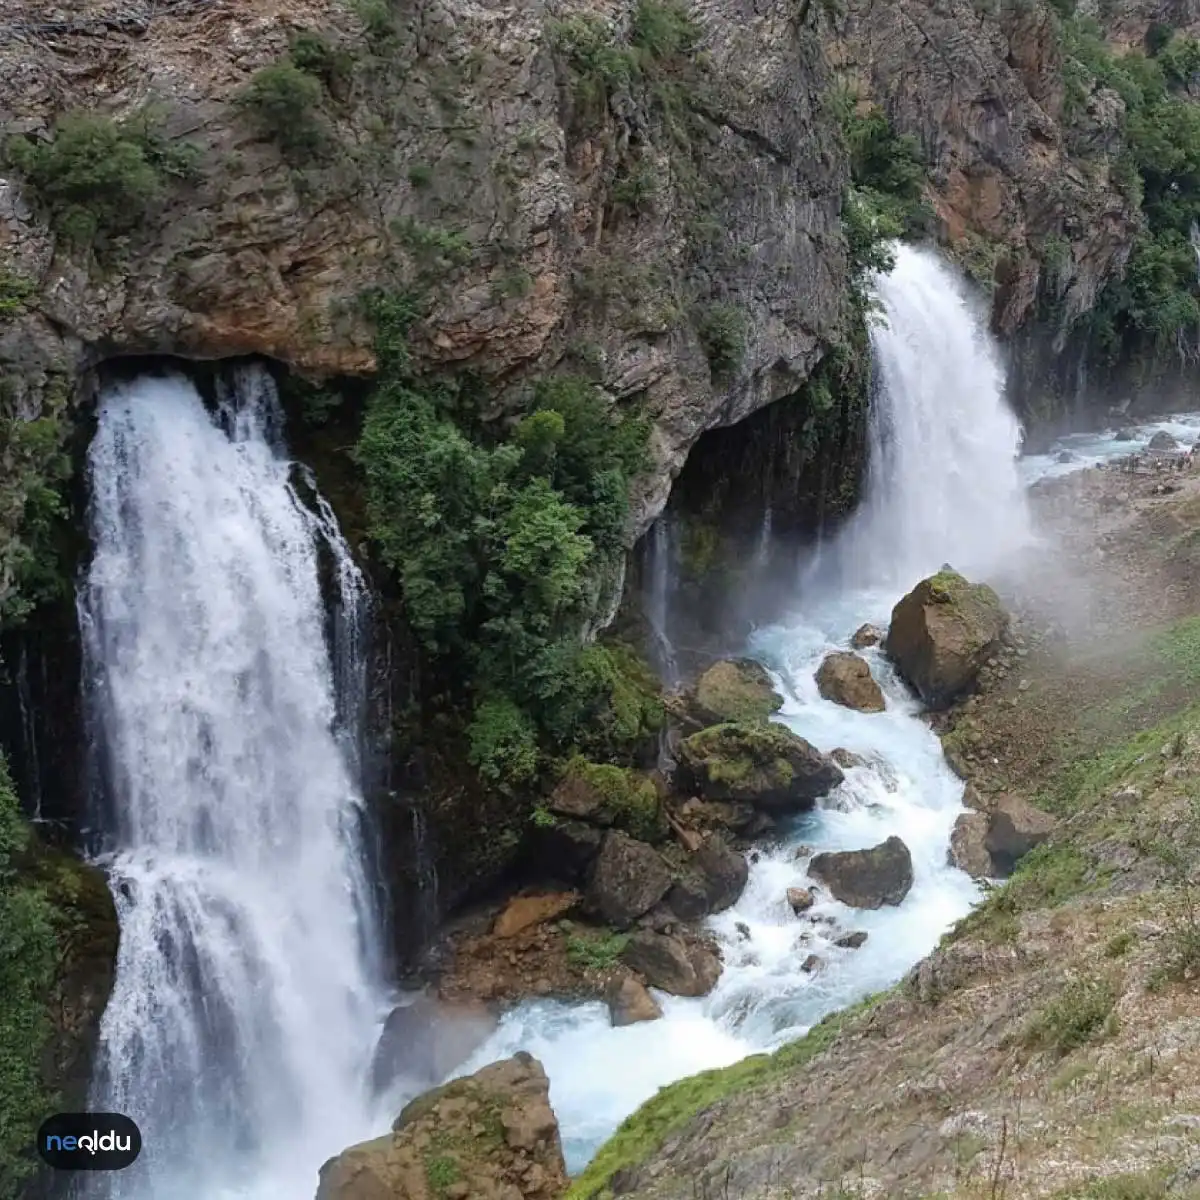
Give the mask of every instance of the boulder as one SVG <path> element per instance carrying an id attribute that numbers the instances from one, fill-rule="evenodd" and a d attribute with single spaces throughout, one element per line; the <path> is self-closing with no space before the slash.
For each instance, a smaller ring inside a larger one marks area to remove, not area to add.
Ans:
<path id="1" fill-rule="evenodd" d="M 855 649 L 864 649 L 881 643 L 885 637 L 885 632 L 874 625 L 868 623 L 859 627 L 851 638 L 851 646 Z"/>
<path id="2" fill-rule="evenodd" d="M 1115 432 L 1114 436 L 1114 440 L 1118 442 L 1127 442 L 1136 440 L 1136 434 L 1133 429 L 1126 427 L 1122 427 Z"/>
<path id="3" fill-rule="evenodd" d="M 854 949 L 860 948 L 865 944 L 868 939 L 868 933 L 865 931 L 855 931 L 840 937 L 835 940 L 834 945 L 841 948 Z"/>
<path id="4" fill-rule="evenodd" d="M 949 858 L 951 863 L 976 878 L 1003 878 L 1010 875 L 1021 858 L 1050 837 L 1057 825 L 1056 819 L 1015 796 L 1004 795 L 991 798 L 981 810 L 960 815 L 952 831 Z"/>
<path id="5" fill-rule="evenodd" d="M 798 915 L 810 909 L 815 902 L 815 897 L 810 889 L 798 887 L 789 887 L 786 893 L 786 899 L 794 914 Z"/>
<path id="6" fill-rule="evenodd" d="M 859 656 L 850 652 L 835 652 L 826 657 L 815 674 L 819 692 L 826 699 L 858 711 L 867 712 L 882 712 L 885 708 L 883 693 L 871 674 L 868 664 Z"/>
<path id="7" fill-rule="evenodd" d="M 609 1010 L 612 1027 L 620 1027 L 641 1022 L 660 1019 L 663 1015 L 660 1007 L 643 984 L 629 974 L 611 979 L 605 990 L 605 999 Z"/>
<path id="8" fill-rule="evenodd" d="M 1148 449 L 1156 451 L 1173 451 L 1178 449 L 1180 444 L 1172 435 L 1165 431 L 1157 431 L 1150 439 L 1148 443 Z"/>
<path id="9" fill-rule="evenodd" d="M 986 844 L 989 826 L 989 819 L 986 813 L 972 811 L 959 816 L 952 830 L 948 855 L 949 863 L 976 878 L 994 878 L 994 868 Z"/>
<path id="10" fill-rule="evenodd" d="M 694 707 L 704 722 L 745 721 L 765 721 L 783 705 L 783 698 L 776 692 L 766 668 L 752 659 L 720 660 L 701 675 L 694 690 Z"/>
<path id="11" fill-rule="evenodd" d="M 801 970 L 805 973 L 817 973 L 825 969 L 825 961 L 819 956 L 815 954 L 809 954 L 801 964 Z"/>
<path id="12" fill-rule="evenodd" d="M 775 723 L 727 723 L 704 729 L 683 740 L 680 745 L 677 778 L 680 785 L 707 800 L 744 802 L 772 812 L 789 812 L 807 809 L 843 780 L 842 771 L 828 757 L 787 728 Z"/>
<path id="13" fill-rule="evenodd" d="M 632 936 L 622 955 L 624 963 L 645 978 L 647 984 L 674 995 L 691 997 L 705 995 L 714 987 L 721 973 L 721 961 L 717 952 L 704 942 L 659 933 L 649 930 L 640 930 Z"/>
<path id="14" fill-rule="evenodd" d="M 840 767 L 844 769 L 850 769 L 865 766 L 867 760 L 861 756 L 839 746 L 830 752 L 829 757 Z"/>
<path id="15" fill-rule="evenodd" d="M 603 830 L 582 821 L 555 819 L 545 824 L 536 824 L 532 827 L 530 840 L 534 862 L 546 876 L 571 884 L 583 884 L 600 849 L 604 836 Z"/>
<path id="16" fill-rule="evenodd" d="M 493 923 L 492 932 L 498 938 L 510 938 L 527 929 L 553 919 L 567 912 L 579 902 L 579 895 L 575 892 L 555 892 L 516 896 L 511 899 Z"/>
<path id="17" fill-rule="evenodd" d="M 667 902 L 680 921 L 697 921 L 711 913 L 723 912 L 738 901 L 750 873 L 745 858 L 715 834 L 709 834 L 689 860 L 683 872 L 667 895 Z"/>
<path id="18" fill-rule="evenodd" d="M 1067 449 L 1063 449 L 1056 455 L 1056 462 L 1060 464 L 1068 464 L 1080 461 L 1079 456 L 1072 451 Z"/>
<path id="19" fill-rule="evenodd" d="M 981 667 L 998 649 L 1008 626 L 1008 617 L 994 591 L 985 585 L 971 584 L 952 570 L 946 569 L 922 581 L 895 605 L 885 647 L 900 673 L 930 707 L 943 708 L 974 685 Z"/>
<path id="20" fill-rule="evenodd" d="M 549 1102 L 547 1077 L 539 1062 L 523 1051 L 509 1059 L 489 1065 L 475 1074 L 429 1091 L 406 1106 L 387 1135 L 350 1147 L 321 1166 L 316 1200 L 429 1200 L 433 1194 L 486 1200 L 558 1200 L 566 1190 L 567 1180 L 557 1122 Z M 431 1191 L 430 1175 L 435 1166 L 443 1182 Z"/>
<path id="21" fill-rule="evenodd" d="M 706 802 L 692 797 L 680 808 L 679 814 L 689 825 L 703 829 L 719 828 L 742 838 L 751 838 L 759 836 L 770 828 L 772 824 L 769 818 L 748 803 Z M 767 830 L 762 828 L 765 820 Z"/>
<path id="22" fill-rule="evenodd" d="M 816 855 L 809 865 L 809 873 L 827 886 L 836 899 L 852 907 L 872 909 L 900 904 L 912 887 L 913 875 L 911 854 L 900 837 L 892 836 L 879 845 L 868 849 L 843 852 L 828 852 Z"/>
<path id="23" fill-rule="evenodd" d="M 590 908 L 608 923 L 620 929 L 626 929 L 640 916 L 648 911 L 666 894 L 672 883 L 671 873 L 661 856 L 650 846 L 614 829 L 605 835 L 600 852 L 593 867 L 587 891 L 587 901 Z"/>
<path id="24" fill-rule="evenodd" d="M 607 828 L 616 826 L 643 840 L 658 841 L 667 831 L 658 790 L 653 780 L 645 773 L 612 764 L 593 763 L 581 757 L 571 759 L 550 798 L 547 807 L 552 816 L 585 822 Z"/>
<path id="25" fill-rule="evenodd" d="M 468 1059 L 495 1029 L 496 1019 L 483 1004 L 469 1001 L 445 1001 L 423 992 L 406 1005 L 394 1007 L 386 1019 L 371 1064 L 371 1083 L 376 1093 L 382 1093 L 399 1080 L 420 1086 L 428 1086 L 444 1078 Z"/>

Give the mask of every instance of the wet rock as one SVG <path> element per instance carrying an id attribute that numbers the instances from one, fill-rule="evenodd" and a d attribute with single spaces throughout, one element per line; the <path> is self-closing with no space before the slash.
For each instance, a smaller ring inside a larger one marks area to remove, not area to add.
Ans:
<path id="1" fill-rule="evenodd" d="M 1173 451 L 1179 448 L 1180 443 L 1169 433 L 1165 431 L 1157 431 L 1150 439 L 1148 443 L 1148 449 L 1156 451 Z"/>
<path id="2" fill-rule="evenodd" d="M 436 1144 L 459 1197 L 501 1200 L 557 1200 L 566 1190 L 567 1180 L 557 1122 L 549 1102 L 547 1077 L 539 1062 L 524 1052 L 424 1094 L 405 1107 L 387 1135 L 349 1147 L 322 1166 L 316 1200 L 429 1200 L 428 1168 L 431 1144 Z M 479 1130 L 495 1124 L 497 1137 L 480 1137 Z"/>
<path id="3" fill-rule="evenodd" d="M 826 699 L 861 712 L 880 712 L 885 710 L 884 697 L 865 660 L 851 652 L 835 652 L 826 657 L 815 674 L 819 692 Z"/>
<path id="4" fill-rule="evenodd" d="M 852 949 L 857 949 L 862 947 L 868 939 L 868 933 L 865 931 L 854 931 L 836 939 L 834 945 L 841 948 Z"/>
<path id="5" fill-rule="evenodd" d="M 886 905 L 899 905 L 911 888 L 913 880 L 911 853 L 900 837 L 892 836 L 877 846 L 864 850 L 822 853 L 814 857 L 809 866 L 810 874 L 827 885 L 836 899 L 852 907 L 876 909 Z"/>
<path id="6" fill-rule="evenodd" d="M 841 769 L 809 743 L 785 727 L 775 724 L 726 723 L 705 729 L 683 740 L 679 749 L 678 778 L 680 785 L 708 800 L 745 802 L 770 812 L 804 811 L 843 780 Z"/>
<path id="7" fill-rule="evenodd" d="M 681 920 L 697 920 L 711 914 L 723 911 L 735 903 L 744 889 L 748 876 L 748 866 L 743 855 L 730 848 L 720 836 L 710 834 L 691 857 L 681 875 L 668 894 L 667 903 Z"/>
<path id="8" fill-rule="evenodd" d="M 1114 440 L 1120 442 L 1128 442 L 1136 440 L 1136 434 L 1134 430 L 1128 427 L 1124 427 L 1117 430 L 1114 436 Z"/>
<path id="9" fill-rule="evenodd" d="M 824 970 L 825 966 L 825 962 L 819 955 L 813 954 L 809 954 L 801 964 L 801 970 L 806 974 L 818 973 Z"/>
<path id="10" fill-rule="evenodd" d="M 408 1004 L 394 1008 L 386 1019 L 372 1060 L 371 1081 L 374 1090 L 381 1094 L 400 1078 L 424 1087 L 444 1078 L 469 1058 L 495 1029 L 496 1019 L 483 1004 L 469 1001 L 444 1001 L 424 992 Z"/>
<path id="11" fill-rule="evenodd" d="M 1060 464 L 1069 464 L 1079 461 L 1079 456 L 1068 449 L 1065 449 L 1060 451 L 1056 457 L 1056 462 Z"/>
<path id="12" fill-rule="evenodd" d="M 953 570 L 944 569 L 936 575 L 922 581 L 894 607 L 885 647 L 900 672 L 926 703 L 935 708 L 946 707 L 974 684 L 982 667 L 998 652 L 1009 621 L 994 591 L 985 585 L 971 584 Z"/>
<path id="13" fill-rule="evenodd" d="M 587 892 L 588 906 L 607 922 L 620 929 L 628 928 L 636 919 L 649 910 L 666 894 L 672 883 L 671 873 L 663 859 L 651 846 L 633 839 L 620 831 L 612 830 L 605 835 L 601 850 L 594 864 Z"/>
<path id="14" fill-rule="evenodd" d="M 851 646 L 855 649 L 864 649 L 881 643 L 886 636 L 884 631 L 869 623 L 859 627 L 851 638 Z"/>
<path id="15" fill-rule="evenodd" d="M 816 901 L 810 889 L 798 887 L 789 887 L 786 893 L 787 901 L 793 912 L 798 915 L 810 909 Z"/>
<path id="16" fill-rule="evenodd" d="M 493 924 L 492 933 L 499 938 L 511 938 L 526 929 L 546 922 L 566 913 L 578 903 L 579 895 L 575 892 L 556 892 L 540 894 L 516 896 L 510 900 Z"/>
<path id="17" fill-rule="evenodd" d="M 865 766 L 867 760 L 861 756 L 839 746 L 831 751 L 829 756 L 836 764 L 844 769 L 850 769 Z"/>
<path id="18" fill-rule="evenodd" d="M 740 940 L 747 941 L 751 939 L 751 931 L 748 925 L 743 922 L 737 922 L 735 926 L 737 932 Z"/>
<path id="19" fill-rule="evenodd" d="M 643 930 L 634 934 L 622 954 L 624 963 L 645 978 L 647 984 L 677 996 L 698 996 L 707 994 L 715 985 L 721 973 L 721 961 L 719 956 L 707 943 Z"/>
<path id="20" fill-rule="evenodd" d="M 606 988 L 605 999 L 609 1009 L 611 1024 L 616 1027 L 660 1019 L 663 1015 L 660 1007 L 650 994 L 644 985 L 630 975 L 625 975 L 610 981 Z"/>
<path id="21" fill-rule="evenodd" d="M 745 721 L 766 720 L 782 706 L 783 699 L 774 688 L 768 672 L 760 663 L 746 659 L 719 661 L 703 673 L 696 685 L 694 693 L 694 707 L 704 722 Z"/>

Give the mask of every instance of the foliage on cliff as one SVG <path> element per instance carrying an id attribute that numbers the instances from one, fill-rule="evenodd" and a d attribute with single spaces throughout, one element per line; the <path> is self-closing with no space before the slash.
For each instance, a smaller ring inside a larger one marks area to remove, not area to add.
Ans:
<path id="1" fill-rule="evenodd" d="M 381 377 L 369 401 L 356 457 L 365 474 L 371 535 L 381 559 L 399 579 L 408 621 L 447 684 L 446 701 L 468 700 L 473 714 L 468 730 L 471 760 L 483 776 L 497 782 L 518 783 L 537 774 L 541 750 L 570 747 L 616 752 L 643 733 L 648 716 L 624 665 L 607 648 L 583 645 L 582 631 L 608 601 L 624 550 L 630 481 L 643 463 L 646 429 L 642 422 L 616 410 L 591 383 L 568 377 L 540 379 L 529 391 L 523 415 L 508 429 L 483 422 L 484 400 L 467 379 L 418 377 L 407 356 L 406 335 L 416 311 L 409 301 L 392 297 L 373 302 Z"/>

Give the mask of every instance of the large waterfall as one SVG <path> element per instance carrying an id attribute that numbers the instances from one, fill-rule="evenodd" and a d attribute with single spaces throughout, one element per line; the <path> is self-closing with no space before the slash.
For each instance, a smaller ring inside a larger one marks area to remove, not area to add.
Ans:
<path id="1" fill-rule="evenodd" d="M 267 1200 L 311 1196 L 322 1159 L 370 1132 L 364 1083 L 380 1010 L 378 939 L 360 852 L 362 814 L 354 724 L 360 716 L 365 588 L 328 508 L 286 455 L 274 386 L 265 371 L 246 368 L 234 374 L 214 415 L 183 377 L 144 377 L 105 392 L 89 460 L 94 556 L 80 598 L 109 872 L 121 924 L 116 986 L 103 1020 L 93 1107 L 131 1114 L 143 1130 L 145 1149 L 135 1166 L 95 1186 L 125 1200 L 212 1200 L 218 1196 Z M 322 573 L 334 594 L 331 622 L 322 599 Z"/>

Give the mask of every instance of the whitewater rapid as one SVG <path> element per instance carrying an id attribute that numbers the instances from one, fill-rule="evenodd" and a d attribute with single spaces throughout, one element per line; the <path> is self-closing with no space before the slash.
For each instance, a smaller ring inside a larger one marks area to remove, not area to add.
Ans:
<path id="1" fill-rule="evenodd" d="M 87 667 L 86 697 L 100 788 L 96 812 L 121 928 L 116 982 L 103 1018 L 92 1108 L 131 1115 L 144 1133 L 144 1151 L 131 1169 L 86 1180 L 85 1194 L 132 1200 L 272 1200 L 313 1195 L 319 1164 L 380 1124 L 366 1101 L 365 1077 L 383 1006 L 378 934 L 363 863 L 356 735 L 364 684 L 365 586 L 330 512 L 281 444 L 282 416 L 269 375 L 248 367 L 231 376 L 215 414 L 207 411 L 193 384 L 180 376 L 144 377 L 106 389 L 89 458 L 90 525 L 95 553 L 78 598 Z M 323 564 L 336 598 L 330 623 L 319 584 Z"/>
<path id="2" fill-rule="evenodd" d="M 978 885 L 946 862 L 950 831 L 962 809 L 962 783 L 945 764 L 938 739 L 921 718 L 920 706 L 876 647 L 863 652 L 886 696 L 886 712 L 865 715 L 822 699 L 812 676 L 828 652 L 848 648 L 853 632 L 865 621 L 886 627 L 893 604 L 915 581 L 948 561 L 972 577 L 986 577 L 1033 540 L 1018 462 L 1021 428 L 1004 400 L 1004 375 L 980 307 L 959 276 L 931 251 L 899 245 L 892 273 L 876 281 L 885 319 L 871 331 L 876 384 L 869 429 L 870 462 L 864 502 L 850 523 L 801 570 L 792 616 L 756 632 L 744 650 L 767 665 L 786 701 L 778 719 L 825 752 L 842 746 L 866 759 L 815 811 L 791 822 L 776 843 L 752 855 L 748 886 L 735 906 L 707 922 L 721 945 L 725 968 L 714 992 L 696 1000 L 659 995 L 663 1020 L 613 1029 L 605 1005 L 531 1002 L 514 1009 L 461 1073 L 524 1048 L 546 1066 L 570 1170 L 579 1171 L 626 1116 L 663 1086 L 681 1077 L 734 1062 L 801 1036 L 822 1017 L 900 979 L 978 899 Z M 811 920 L 796 918 L 785 898 L 788 887 L 808 885 L 807 851 L 855 849 L 877 844 L 894 833 L 906 841 L 913 858 L 914 886 L 901 905 L 872 912 L 848 909 L 821 890 Z M 666 532 L 658 532 L 650 600 L 656 634 L 669 629 Z M 833 940 L 856 929 L 869 934 L 860 950 L 837 948 Z M 805 974 L 800 964 L 814 952 L 824 960 L 824 970 Z M 769 529 L 751 551 L 757 561 L 769 555 Z"/>

